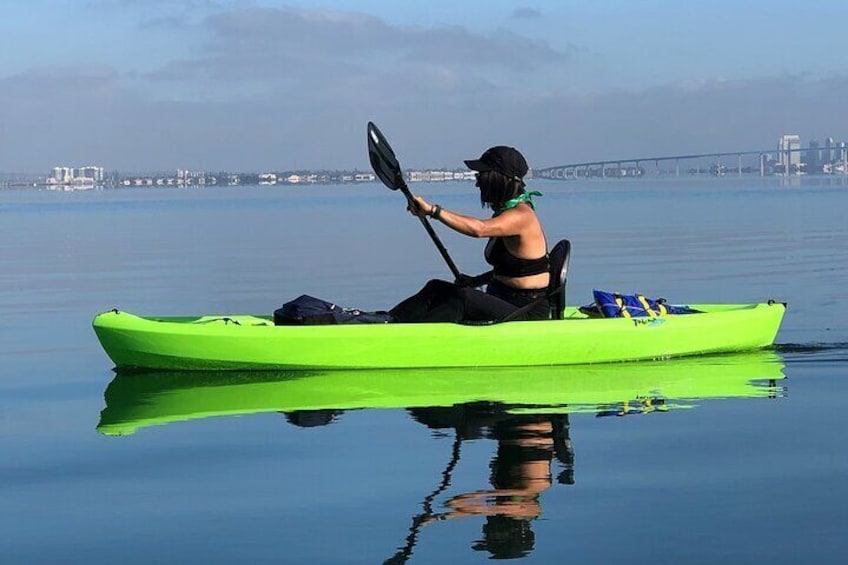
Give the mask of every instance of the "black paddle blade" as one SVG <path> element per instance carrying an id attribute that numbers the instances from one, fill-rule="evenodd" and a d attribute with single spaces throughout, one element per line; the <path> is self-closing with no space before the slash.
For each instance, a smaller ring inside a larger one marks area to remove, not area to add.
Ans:
<path id="1" fill-rule="evenodd" d="M 367 127 L 368 133 L 368 149 L 370 162 L 375 173 L 386 186 L 394 191 L 406 186 L 403 177 L 400 165 L 390 145 L 384 136 L 373 122 L 369 122 Z"/>

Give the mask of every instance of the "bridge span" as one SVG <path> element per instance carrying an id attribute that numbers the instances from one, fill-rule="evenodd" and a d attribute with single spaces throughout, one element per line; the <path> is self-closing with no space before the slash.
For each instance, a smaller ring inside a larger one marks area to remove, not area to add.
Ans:
<path id="1" fill-rule="evenodd" d="M 568 180 L 591 177 L 604 178 L 638 177 L 650 172 L 644 168 L 652 164 L 657 173 L 680 176 L 682 171 L 688 174 L 753 174 L 764 176 L 768 174 L 780 174 L 787 175 L 803 173 L 803 167 L 799 155 L 792 156 L 792 153 L 803 153 L 820 150 L 820 148 L 793 148 L 789 149 L 737 151 L 620 159 L 575 163 L 535 169 L 533 173 L 535 177 L 549 179 Z M 843 150 L 836 168 L 844 174 L 848 174 L 848 151 Z M 660 168 L 661 163 L 671 166 L 664 169 Z M 703 160 L 708 160 L 708 165 L 703 167 Z M 743 160 L 748 163 L 743 166 Z"/>

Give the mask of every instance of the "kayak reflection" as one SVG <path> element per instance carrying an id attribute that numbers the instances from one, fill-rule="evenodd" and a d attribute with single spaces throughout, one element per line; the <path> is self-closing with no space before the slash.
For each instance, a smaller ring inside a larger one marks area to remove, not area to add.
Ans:
<path id="1" fill-rule="evenodd" d="M 97 430 L 106 435 L 128 435 L 146 427 L 220 416 L 281 411 L 290 424 L 305 428 L 334 424 L 348 409 L 406 409 L 411 418 L 440 435 L 449 429 L 454 437 L 452 452 L 436 488 L 424 497 L 419 511 L 412 518 L 404 542 L 385 563 L 404 563 L 412 556 L 422 528 L 434 523 L 466 517 L 485 517 L 481 538 L 471 546 L 495 559 L 526 556 L 536 544 L 531 522 L 542 514 L 541 495 L 554 484 L 575 484 L 574 453 L 570 430 L 570 414 L 588 413 L 600 417 L 619 417 L 693 407 L 705 399 L 784 397 L 782 357 L 773 352 L 761 351 L 734 355 L 708 356 L 642 363 L 520 368 L 365 370 L 298 372 L 166 372 L 118 374 L 105 390 L 105 405 Z M 487 488 L 453 495 L 434 509 L 435 500 L 450 487 L 453 473 L 460 461 L 463 441 L 489 439 L 495 442 Z"/>
<path id="2" fill-rule="evenodd" d="M 784 379 L 782 358 L 774 352 L 762 351 L 742 354 L 696 357 L 653 362 L 567 366 L 491 368 L 302 371 L 283 372 L 164 372 L 117 374 L 105 390 L 105 405 L 97 429 L 104 435 L 127 435 L 149 426 L 209 417 L 269 412 L 286 412 L 291 422 L 309 426 L 309 420 L 334 419 L 343 410 L 358 409 L 447 407 L 481 401 L 504 404 L 508 413 L 584 413 L 621 415 L 691 407 L 701 399 L 778 396 L 782 393 L 773 381 Z M 321 416 L 310 411 L 331 411 Z"/>

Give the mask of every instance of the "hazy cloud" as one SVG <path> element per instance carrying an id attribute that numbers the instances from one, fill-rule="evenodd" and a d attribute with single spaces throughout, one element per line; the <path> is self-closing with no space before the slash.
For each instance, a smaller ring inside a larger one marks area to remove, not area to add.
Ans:
<path id="1" fill-rule="evenodd" d="M 542 13 L 538 10 L 530 7 L 520 7 L 514 10 L 511 17 L 514 19 L 537 19 L 542 17 Z"/>
<path id="2" fill-rule="evenodd" d="M 156 9 L 165 8 L 171 10 L 178 9 L 184 11 L 219 10 L 232 3 L 218 0 L 90 0 L 85 4 L 89 9 L 97 11 L 107 10 L 122 11 L 130 8 L 139 8 L 148 11 L 152 9 Z"/>
<path id="3" fill-rule="evenodd" d="M 508 31 L 500 31 L 490 36 L 474 33 L 459 26 L 424 28 L 390 26 L 378 18 L 361 14 L 254 7 L 210 16 L 201 25 L 210 36 L 205 47 L 206 54 L 190 60 L 174 61 L 150 77 L 161 80 L 217 80 L 225 76 L 267 81 L 288 80 L 321 75 L 345 78 L 351 74 L 381 72 L 404 74 L 429 73 L 437 68 L 442 76 L 454 79 L 471 72 L 508 74 L 513 76 L 517 73 L 567 61 L 569 54 L 560 52 L 541 41 L 525 38 Z"/>
<path id="4" fill-rule="evenodd" d="M 164 30 L 168 31 L 173 30 L 183 30 L 189 27 L 190 23 L 185 17 L 171 16 L 163 17 L 152 18 L 144 21 L 139 24 L 139 29 L 144 31 L 149 30 Z"/>
<path id="5" fill-rule="evenodd" d="M 802 76 L 783 76 L 753 80 L 700 80 L 635 91 L 619 91 L 577 96 L 558 87 L 556 77 L 567 76 L 580 53 L 557 50 L 546 43 L 509 32 L 485 34 L 457 26 L 411 27 L 391 25 L 374 16 L 319 10 L 248 8 L 212 14 L 193 21 L 183 30 L 193 55 L 180 55 L 153 73 L 139 74 L 82 64 L 61 68 L 37 69 L 0 79 L 0 171 L 39 172 L 58 164 L 93 163 L 124 171 L 169 170 L 179 167 L 237 171 L 309 168 L 369 168 L 364 143 L 366 121 L 375 120 L 392 141 L 405 166 L 461 166 L 463 160 L 496 143 L 519 146 L 535 168 L 581 161 L 772 147 L 781 133 L 798 133 L 805 139 L 841 135 L 834 130 L 848 97 L 848 77 L 841 75 L 818 79 Z"/>
<path id="6" fill-rule="evenodd" d="M 839 135 L 837 117 L 848 93 L 848 76 L 834 77 L 824 80 L 809 80 L 792 76 L 762 79 L 730 81 L 705 81 L 698 85 L 693 83 L 669 85 L 640 92 L 614 92 L 598 96 L 577 98 L 553 97 L 538 102 L 528 114 L 528 123 L 547 118 L 550 128 L 560 132 L 560 143 L 554 146 L 541 147 L 538 153 L 541 161 L 550 165 L 591 160 L 658 156 L 688 153 L 757 150 L 775 148 L 780 135 L 787 133 L 799 134 L 806 140 Z M 528 137 L 537 132 L 527 132 Z"/>

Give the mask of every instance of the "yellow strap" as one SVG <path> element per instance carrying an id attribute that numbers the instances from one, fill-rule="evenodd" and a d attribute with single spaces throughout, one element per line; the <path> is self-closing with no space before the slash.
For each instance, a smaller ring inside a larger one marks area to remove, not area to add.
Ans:
<path id="1" fill-rule="evenodd" d="M 621 296 L 616 293 L 614 296 L 616 303 L 619 307 L 622 317 L 629 318 L 632 316 L 628 311 L 626 305 L 625 305 Z"/>
<path id="2" fill-rule="evenodd" d="M 640 294 L 636 294 L 637 298 L 645 310 L 648 315 L 652 318 L 658 316 L 650 306 L 646 298 Z"/>
<path id="3" fill-rule="evenodd" d="M 663 316 L 667 316 L 668 312 L 667 307 L 663 304 L 663 299 L 660 299 L 656 301 L 656 310 L 655 310 L 658 316 L 662 317 Z"/>

